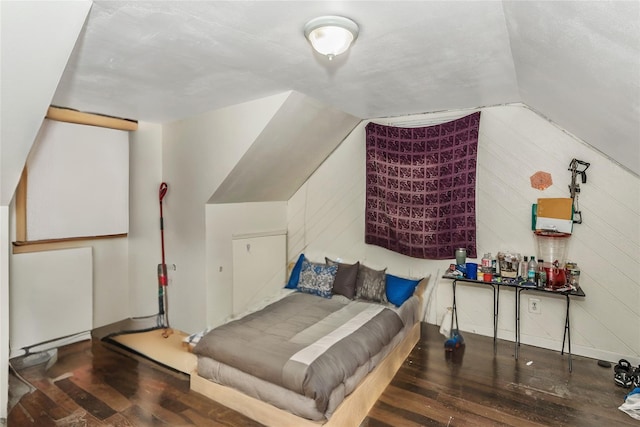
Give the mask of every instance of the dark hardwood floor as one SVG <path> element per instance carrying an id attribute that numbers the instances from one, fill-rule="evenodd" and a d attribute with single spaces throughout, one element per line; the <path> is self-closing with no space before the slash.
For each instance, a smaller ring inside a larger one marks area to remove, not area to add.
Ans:
<path id="1" fill-rule="evenodd" d="M 465 348 L 451 357 L 445 357 L 444 340 L 436 326 L 423 324 L 422 338 L 360 427 L 461 426 L 638 426 L 639 422 L 617 409 L 629 390 L 618 387 L 613 383 L 613 369 L 598 367 L 595 360 L 574 356 L 572 373 L 568 373 L 567 358 L 558 352 L 522 345 L 518 362 L 514 358 L 513 342 L 500 341 L 494 357 L 492 338 L 464 333 Z M 259 424 L 190 390 L 187 376 L 95 339 L 60 348 L 56 360 L 19 370 L 17 374 L 34 387 L 11 408 L 7 422 L 8 427 L 34 426 L 255 426 Z M 17 392 L 21 383 L 13 381 L 10 392 Z"/>

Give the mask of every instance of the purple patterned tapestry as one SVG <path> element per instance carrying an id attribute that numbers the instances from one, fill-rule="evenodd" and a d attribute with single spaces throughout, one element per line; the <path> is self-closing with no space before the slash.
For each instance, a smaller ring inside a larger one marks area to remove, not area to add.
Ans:
<path id="1" fill-rule="evenodd" d="M 476 258 L 476 223 L 475 206 L 476 162 L 480 111 L 459 119 L 434 126 L 414 128 L 402 128 L 369 123 L 366 128 L 366 210 L 365 243 L 376 245 L 412 257 L 426 259 L 453 259 L 456 248 L 466 247 L 468 257 Z"/>

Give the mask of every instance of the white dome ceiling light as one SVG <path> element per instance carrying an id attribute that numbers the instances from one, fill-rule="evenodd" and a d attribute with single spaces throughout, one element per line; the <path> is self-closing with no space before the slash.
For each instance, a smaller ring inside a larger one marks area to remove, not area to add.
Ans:
<path id="1" fill-rule="evenodd" d="M 336 16 L 323 16 L 312 19 L 305 25 L 304 32 L 305 36 L 317 52 L 328 57 L 330 61 L 336 56 L 341 54 L 348 50 L 351 45 L 356 39 L 358 35 L 359 29 L 358 25 L 352 20 L 344 17 Z"/>

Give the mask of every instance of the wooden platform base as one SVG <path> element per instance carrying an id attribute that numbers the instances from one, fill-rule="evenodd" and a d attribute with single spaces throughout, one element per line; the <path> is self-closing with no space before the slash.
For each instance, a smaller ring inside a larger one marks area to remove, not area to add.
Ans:
<path id="1" fill-rule="evenodd" d="M 246 395 L 234 389 L 217 384 L 203 378 L 194 372 L 191 376 L 191 389 L 238 412 L 267 426 L 276 427 L 334 427 L 357 426 L 361 423 L 403 363 L 420 338 L 420 325 L 418 322 L 398 347 L 385 358 L 339 406 L 331 418 L 324 423 L 307 420 Z"/>
<path id="2" fill-rule="evenodd" d="M 164 328 L 155 330 L 137 333 L 120 334 L 109 339 L 113 341 L 168 367 L 187 374 L 191 374 L 196 368 L 197 362 L 197 358 L 194 354 L 190 353 L 184 345 L 184 338 L 189 335 L 179 330 L 171 330 L 171 333 L 166 333 Z"/>

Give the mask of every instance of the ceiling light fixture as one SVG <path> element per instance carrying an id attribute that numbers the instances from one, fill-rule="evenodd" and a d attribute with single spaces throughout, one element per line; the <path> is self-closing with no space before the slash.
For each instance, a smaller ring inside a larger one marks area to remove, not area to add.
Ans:
<path id="1" fill-rule="evenodd" d="M 304 32 L 305 36 L 316 51 L 332 60 L 335 56 L 343 53 L 349 49 L 350 45 L 354 42 L 358 35 L 359 30 L 358 26 L 353 20 L 339 16 L 323 16 L 312 19 L 305 25 Z"/>

